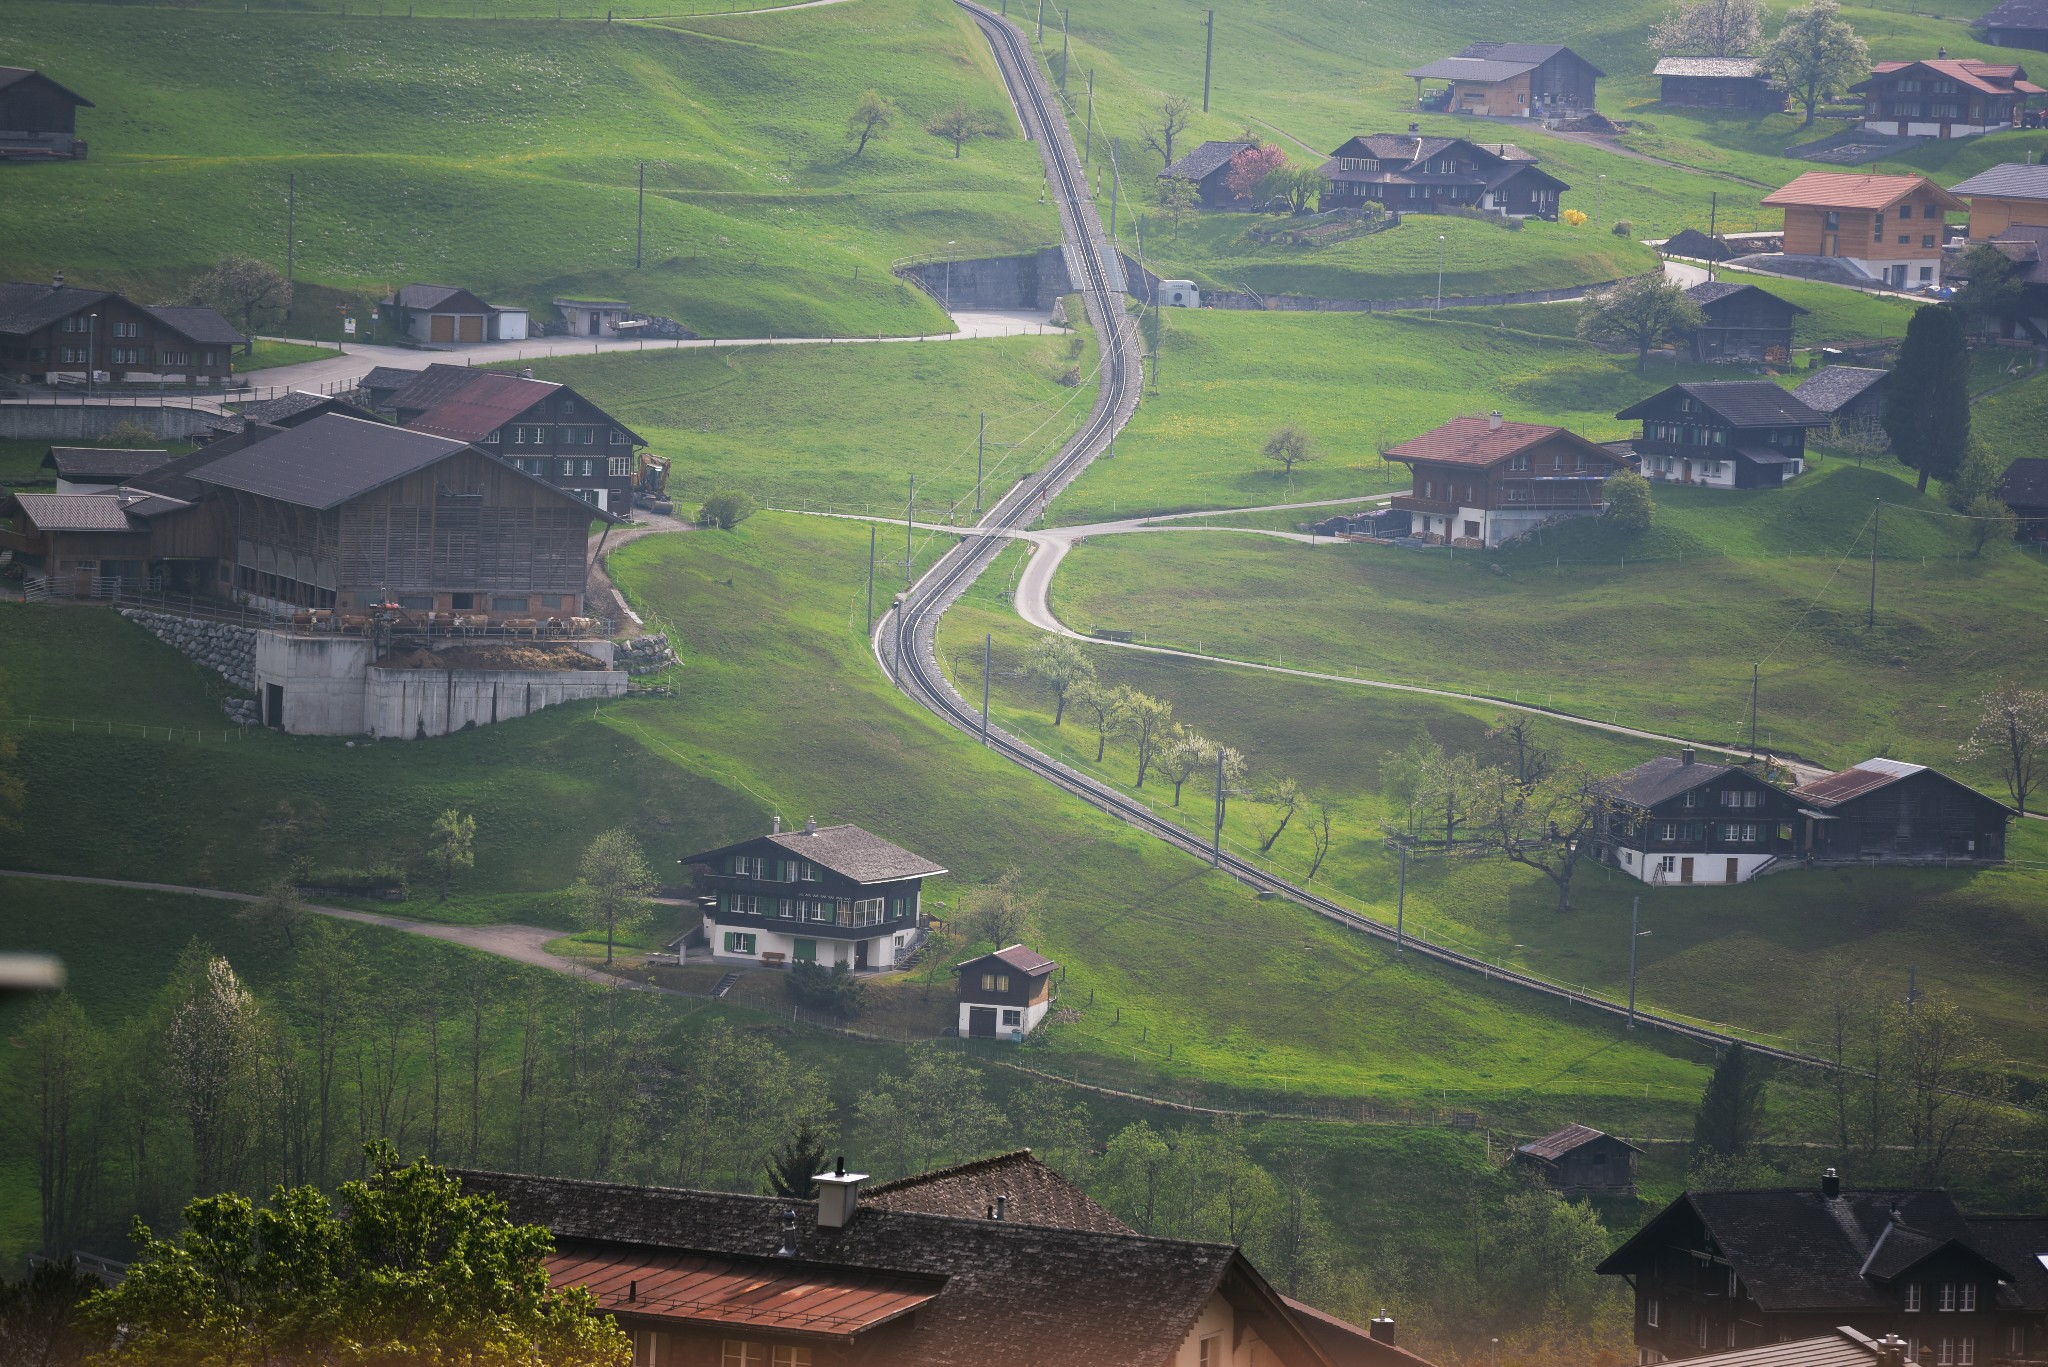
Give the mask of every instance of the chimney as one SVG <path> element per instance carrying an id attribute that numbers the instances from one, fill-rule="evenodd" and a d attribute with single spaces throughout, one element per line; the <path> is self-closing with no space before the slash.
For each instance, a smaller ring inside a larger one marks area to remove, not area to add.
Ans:
<path id="1" fill-rule="evenodd" d="M 1904 1367 L 1908 1345 L 1904 1339 L 1895 1334 L 1888 1334 L 1875 1342 L 1877 1367 Z"/>
<path id="2" fill-rule="evenodd" d="M 1823 1172 L 1821 1184 L 1822 1193 L 1825 1199 L 1838 1199 L 1841 1191 L 1840 1179 L 1836 1168 L 1830 1167 Z"/>
<path id="3" fill-rule="evenodd" d="M 1488 416 L 1488 431 L 1499 431 L 1503 425 L 1503 416 L 1499 410 L 1492 410 Z"/>
<path id="4" fill-rule="evenodd" d="M 627 1299 L 628 1303 L 633 1303 L 637 1302 L 637 1279 L 629 1280 L 629 1287 Z"/>
<path id="5" fill-rule="evenodd" d="M 817 1207 L 818 1226 L 822 1228 L 843 1228 L 848 1225 L 856 1212 L 859 1186 L 867 1179 L 867 1174 L 846 1172 L 843 1155 L 836 1158 L 834 1172 L 819 1175 L 814 1179 L 818 1188 Z"/>
<path id="6" fill-rule="evenodd" d="M 818 826 L 814 816 L 807 819 L 803 834 L 808 836 L 816 833 Z"/>
<path id="7" fill-rule="evenodd" d="M 63 272 L 60 270 L 54 274 L 51 284 L 51 288 L 62 290 L 65 286 L 65 280 Z"/>
<path id="8" fill-rule="evenodd" d="M 1374 1341 L 1394 1346 L 1396 1342 L 1396 1321 L 1388 1315 L 1383 1307 L 1380 1313 L 1369 1321 L 1369 1335 Z"/>
<path id="9" fill-rule="evenodd" d="M 520 373 L 522 378 L 530 380 L 535 379 L 533 367 L 524 367 Z"/>
<path id="10" fill-rule="evenodd" d="M 997 1221 L 1005 1221 L 1007 1216 L 1007 1206 L 1008 1196 L 1000 1193 L 995 1200 L 993 1219 Z"/>
<path id="11" fill-rule="evenodd" d="M 781 1217 L 783 1231 L 781 1244 L 775 1256 L 788 1258 L 798 1256 L 797 1241 L 798 1215 L 794 1208 L 785 1208 Z"/>
<path id="12" fill-rule="evenodd" d="M 1945 45 L 1938 48 L 1937 60 L 1947 60 L 1948 54 Z"/>
<path id="13" fill-rule="evenodd" d="M 781 818 L 779 814 L 772 815 L 771 834 L 780 834 L 781 830 Z"/>
<path id="14" fill-rule="evenodd" d="M 1696 751 L 1692 746 L 1681 747 L 1680 762 L 1682 766 L 1692 766 L 1696 761 Z"/>

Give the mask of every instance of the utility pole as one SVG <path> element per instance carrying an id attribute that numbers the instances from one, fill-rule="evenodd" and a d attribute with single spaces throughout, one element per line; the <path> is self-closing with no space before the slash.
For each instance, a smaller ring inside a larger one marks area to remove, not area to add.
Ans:
<path id="1" fill-rule="evenodd" d="M 1214 823 L 1212 835 L 1212 867 L 1220 866 L 1220 836 L 1225 813 L 1224 778 L 1225 757 L 1223 749 L 1219 747 L 1216 757 L 1216 772 L 1214 810 Z"/>
<path id="2" fill-rule="evenodd" d="M 643 160 L 638 165 L 638 202 L 636 222 L 635 270 L 641 268 L 644 237 L 645 165 Z"/>
<path id="3" fill-rule="evenodd" d="M 866 602 L 867 634 L 872 638 L 873 632 L 873 595 L 878 527 L 870 523 L 871 539 L 867 581 Z"/>
<path id="4" fill-rule="evenodd" d="M 1092 67 L 1088 71 L 1087 116 L 1084 140 L 1084 168 L 1089 165 L 1092 154 L 1093 98 L 1094 77 Z"/>
<path id="5" fill-rule="evenodd" d="M 980 415 L 980 427 L 977 442 L 977 475 L 975 489 L 975 517 L 978 524 L 982 514 L 983 478 L 986 423 L 986 414 L 984 410 Z"/>
<path id="6" fill-rule="evenodd" d="M 1752 693 L 1750 727 L 1750 753 L 1753 760 L 1757 754 L 1757 709 L 1760 667 L 1760 662 L 1753 664 Z"/>
<path id="7" fill-rule="evenodd" d="M 891 659 L 892 678 L 900 687 L 901 681 L 900 665 L 903 646 L 903 627 L 905 595 L 899 594 L 894 597 L 892 606 L 895 616 L 896 647 Z"/>
<path id="8" fill-rule="evenodd" d="M 1042 45 L 1043 37 L 1043 18 L 1044 0 L 1039 0 L 1036 27 L 1036 41 Z"/>
<path id="9" fill-rule="evenodd" d="M 1112 209 L 1110 223 L 1110 232 L 1112 252 L 1118 252 L 1117 223 L 1119 187 L 1120 184 L 1119 167 L 1120 140 L 1112 136 L 1110 143 L 1111 148 L 1112 192 Z"/>
<path id="10" fill-rule="evenodd" d="M 1405 892 L 1406 870 L 1409 854 L 1409 845 L 1404 841 L 1399 847 L 1400 867 L 1397 900 L 1396 950 L 1398 956 L 1404 955 L 1405 949 L 1404 922 L 1405 916 Z"/>
<path id="11" fill-rule="evenodd" d="M 1718 191 L 1713 191 L 1710 198 L 1710 224 L 1709 237 L 1710 241 L 1717 237 L 1718 206 Z M 1715 279 L 1715 263 L 1710 260 L 1708 266 L 1709 280 Z"/>
<path id="12" fill-rule="evenodd" d="M 1637 941 L 1644 932 L 1639 931 L 1639 896 L 1632 897 L 1631 923 L 1629 986 L 1627 1030 L 1635 1030 L 1636 1010 L 1637 957 Z"/>
<path id="13" fill-rule="evenodd" d="M 906 548 L 905 571 L 906 588 L 910 585 L 912 564 L 914 554 L 912 542 L 915 500 L 915 477 L 913 472 L 910 478 L 909 502 L 906 509 Z"/>
<path id="14" fill-rule="evenodd" d="M 985 632 L 984 653 L 984 680 L 981 725 L 981 739 L 985 748 L 988 744 L 989 716 L 990 672 L 992 653 L 992 634 Z"/>
<path id="15" fill-rule="evenodd" d="M 1060 89 L 1063 95 L 1067 89 L 1067 72 L 1069 61 L 1069 41 L 1068 22 L 1071 11 L 1063 6 L 1061 11 L 1062 31 L 1062 56 L 1060 78 Z"/>
<path id="16" fill-rule="evenodd" d="M 1909 1014 L 1913 1011 L 1917 1002 L 1918 995 L 1917 988 L 1917 965 L 1909 965 L 1909 985 L 1906 1000 L 1906 1004 Z"/>
<path id="17" fill-rule="evenodd" d="M 1877 589 L 1879 534 L 1881 523 L 1881 509 L 1882 501 L 1880 496 L 1875 502 L 1873 517 L 1873 541 L 1871 557 L 1870 589 L 1869 606 L 1866 624 L 1867 629 L 1874 628 L 1874 618 Z"/>
<path id="18" fill-rule="evenodd" d="M 295 173 L 288 173 L 288 221 L 287 244 L 287 300 L 285 308 L 285 323 L 288 328 L 292 318 L 292 290 L 295 268 L 295 245 L 296 241 L 295 218 L 296 197 L 295 192 Z"/>
<path id="19" fill-rule="evenodd" d="M 1205 24 L 1205 51 L 1203 97 L 1202 107 L 1204 113 L 1209 112 L 1213 48 L 1214 8 L 1207 10 Z"/>

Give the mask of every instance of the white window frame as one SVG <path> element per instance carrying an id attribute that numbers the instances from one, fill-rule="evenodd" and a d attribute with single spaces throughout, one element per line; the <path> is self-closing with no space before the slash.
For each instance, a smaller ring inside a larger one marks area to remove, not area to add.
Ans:
<path id="1" fill-rule="evenodd" d="M 771 1367 L 812 1367 L 813 1360 L 812 1351 L 808 1346 L 798 1345 L 773 1345 L 771 1349 Z"/>
<path id="2" fill-rule="evenodd" d="M 1023 1023 L 1023 1011 L 1018 1008 L 1002 1008 L 1001 1015 L 1001 1024 L 1006 1027 L 1019 1028 Z"/>
<path id="3" fill-rule="evenodd" d="M 1947 1313 L 1954 1312 L 1956 1308 L 1956 1284 L 1952 1282 L 1944 1282 L 1940 1284 L 1938 1307 L 1938 1313 Z"/>
<path id="4" fill-rule="evenodd" d="M 1661 1300 L 1657 1297 L 1650 1297 L 1646 1299 L 1644 1310 L 1644 1318 L 1645 1326 L 1651 1328 L 1661 1328 Z"/>
<path id="5" fill-rule="evenodd" d="M 560 459 L 559 464 L 559 473 L 561 478 L 570 478 L 575 476 L 575 461 L 571 459 Z"/>
<path id="6" fill-rule="evenodd" d="M 1919 1313 L 1922 1309 L 1923 1305 L 1921 1284 L 1917 1282 L 1905 1284 L 1905 1297 L 1904 1312 L 1909 1313 Z"/>
<path id="7" fill-rule="evenodd" d="M 1977 1308 L 1977 1285 L 1973 1282 L 1965 1282 L 1960 1285 L 1959 1292 L 1959 1310 L 1966 1313 L 1975 1312 Z"/>
<path id="8" fill-rule="evenodd" d="M 767 1367 L 767 1355 L 764 1346 L 756 1342 L 739 1340 L 721 1340 L 721 1367 Z"/>
<path id="9" fill-rule="evenodd" d="M 1198 1341 L 1198 1367 L 1228 1367 L 1228 1360 L 1224 1350 L 1224 1336 L 1220 1334 L 1212 1334 L 1204 1337 Z"/>
<path id="10" fill-rule="evenodd" d="M 757 936 L 751 932 L 728 931 L 724 933 L 724 953 L 752 956 L 757 952 Z"/>
<path id="11" fill-rule="evenodd" d="M 853 926 L 863 927 L 881 924 L 886 918 L 886 899 L 879 897 L 856 900 L 853 904 Z"/>
<path id="12" fill-rule="evenodd" d="M 608 471 L 609 477 L 616 478 L 629 477 L 631 472 L 629 466 L 630 458 L 626 456 L 611 456 L 609 460 Z"/>
<path id="13" fill-rule="evenodd" d="M 1974 1367 L 1975 1361 L 1975 1339 L 1973 1335 L 1964 1335 L 1959 1337 L 1956 1363 L 1956 1367 Z"/>

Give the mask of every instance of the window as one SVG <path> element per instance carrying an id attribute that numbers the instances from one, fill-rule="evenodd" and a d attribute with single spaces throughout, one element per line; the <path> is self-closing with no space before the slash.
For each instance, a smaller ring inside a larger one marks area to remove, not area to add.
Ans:
<path id="1" fill-rule="evenodd" d="M 1977 1285 L 1973 1283 L 1962 1283 L 1959 1289 L 1960 1298 L 1959 1303 L 1959 1310 L 1963 1312 L 1974 1312 L 1977 1308 Z"/>
<path id="2" fill-rule="evenodd" d="M 1956 1288 L 1954 1283 L 1946 1282 L 1940 1284 L 1938 1304 L 1938 1312 L 1953 1312 L 1956 1308 Z"/>
<path id="3" fill-rule="evenodd" d="M 431 611 L 434 606 L 434 598 L 430 595 L 402 595 L 397 600 L 401 608 L 410 611 Z"/>
<path id="4" fill-rule="evenodd" d="M 1938 1350 L 1937 1359 L 1938 1367 L 1955 1367 L 1955 1341 L 1953 1337 L 1944 1335 L 1938 1341 Z"/>
<path id="5" fill-rule="evenodd" d="M 1922 1308 L 1922 1288 L 1920 1283 L 1908 1283 L 1905 1287 L 1905 1298 L 1904 1311 L 1911 1313 L 1918 1313 Z"/>
<path id="6" fill-rule="evenodd" d="M 1732 1266 L 1727 1269 L 1727 1287 L 1726 1294 L 1732 1299 L 1740 1299 L 1739 1280 L 1736 1270 Z"/>
<path id="7" fill-rule="evenodd" d="M 1911 234 L 1900 234 L 1897 238 L 1897 245 L 1904 246 L 1911 246 Z"/>
<path id="8" fill-rule="evenodd" d="M 812 1367 L 812 1351 L 808 1346 L 777 1345 L 772 1348 L 772 1367 Z"/>
<path id="9" fill-rule="evenodd" d="M 1956 1367 L 1974 1367 L 1975 1359 L 1975 1337 L 1966 1335 L 1958 1338 L 1957 1345 Z"/>
<path id="10" fill-rule="evenodd" d="M 1923 266 L 1919 268 L 1918 277 L 1920 281 L 1925 282 L 1931 281 L 1933 277 L 1933 268 L 1929 266 Z"/>
<path id="11" fill-rule="evenodd" d="M 623 456 L 614 456 L 609 458 L 608 465 L 608 473 L 610 478 L 622 478 L 630 476 L 630 458 Z"/>
<path id="12" fill-rule="evenodd" d="M 781 919 L 792 919 L 795 913 L 795 900 L 790 898 L 782 898 L 777 900 L 777 916 Z"/>
<path id="13" fill-rule="evenodd" d="M 1884 216 L 1881 212 L 1873 216 L 1873 241 L 1882 242 L 1884 235 Z"/>
<path id="14" fill-rule="evenodd" d="M 482 439 L 482 444 L 497 445 L 501 443 L 501 436 L 500 432 L 495 430 L 486 434 Z"/>
<path id="15" fill-rule="evenodd" d="M 1001 1013 L 1001 1024 L 1006 1027 L 1021 1027 L 1023 1023 L 1023 1013 L 1020 1009 L 1004 1008 Z"/>
<path id="16" fill-rule="evenodd" d="M 652 1330 L 636 1329 L 632 1332 L 633 1348 L 632 1367 L 656 1367 L 656 1334 Z"/>
<path id="17" fill-rule="evenodd" d="M 581 468 L 580 473 L 583 478 L 593 478 L 595 462 L 589 459 L 585 459 L 580 462 Z"/>
<path id="18" fill-rule="evenodd" d="M 900 920 L 905 917 L 908 899 L 901 897 L 892 898 L 892 910 L 891 919 Z"/>
<path id="19" fill-rule="evenodd" d="M 523 613 L 529 610 L 531 599 L 524 597 L 493 597 L 492 602 L 492 610 L 499 612 L 514 612 Z"/>
<path id="20" fill-rule="evenodd" d="M 817 866 L 805 860 L 801 865 L 801 881 L 817 881 L 818 875 Z"/>
<path id="21" fill-rule="evenodd" d="M 882 898 L 859 899 L 853 903 L 853 926 L 862 927 L 880 924 L 885 918 L 886 901 Z"/>
<path id="22" fill-rule="evenodd" d="M 112 325 L 112 336 L 119 338 L 140 338 L 140 327 L 138 323 L 130 322 L 117 322 Z"/>
<path id="23" fill-rule="evenodd" d="M 1721 828 L 1722 840 L 1733 843 L 1753 843 L 1757 838 L 1757 826 L 1753 823 L 1726 823 Z"/>
<path id="24" fill-rule="evenodd" d="M 1826 231 L 1838 231 L 1841 226 L 1841 216 L 1839 211 L 1825 211 L 1823 218 L 1823 226 Z"/>
<path id="25" fill-rule="evenodd" d="M 1684 794 L 1683 806 L 1688 809 L 1695 808 L 1698 804 L 1699 795 L 1697 789 Z"/>
<path id="26" fill-rule="evenodd" d="M 540 605 L 543 609 L 554 610 L 561 608 L 563 595 L 540 595 Z"/>
<path id="27" fill-rule="evenodd" d="M 1656 825 L 1655 838 L 1661 841 L 1672 841 L 1679 838 L 1679 824 L 1674 822 L 1660 822 Z"/>
<path id="28" fill-rule="evenodd" d="M 86 330 L 86 321 L 74 315 L 63 320 L 62 331 L 69 333 L 78 333 Z"/>
<path id="29" fill-rule="evenodd" d="M 724 937 L 724 951 L 730 954 L 753 955 L 756 951 L 756 937 L 753 933 L 735 932 L 725 932 Z"/>
<path id="30" fill-rule="evenodd" d="M 1661 1304 L 1660 1299 L 1653 1297 L 1647 1299 L 1644 1304 L 1644 1318 L 1646 1327 L 1655 1328 L 1660 1327 L 1661 1319 Z"/>
<path id="31" fill-rule="evenodd" d="M 1008 974 L 983 974 L 981 980 L 981 988 L 985 991 L 991 991 L 1008 992 L 1010 985 L 1010 980 Z"/>
<path id="32" fill-rule="evenodd" d="M 574 460 L 564 459 L 559 462 L 559 475 L 565 478 L 574 476 L 576 464 Z"/>
<path id="33" fill-rule="evenodd" d="M 760 898 L 755 894 L 726 892 L 721 895 L 721 906 L 726 913 L 736 915 L 752 915 L 759 914 Z"/>
<path id="34" fill-rule="evenodd" d="M 1670 873 L 1676 871 L 1676 857 L 1668 855 L 1659 858 L 1657 871 L 1663 873 Z"/>
<path id="35" fill-rule="evenodd" d="M 144 363 L 144 352 L 138 348 L 115 348 L 112 353 L 112 363 L 116 365 L 140 365 Z M 166 363 L 183 365 L 187 363 L 183 358 L 187 353 L 175 353 L 177 359 Z M 167 357 L 174 354 L 165 353 Z"/>
<path id="36" fill-rule="evenodd" d="M 767 1367 L 767 1357 L 763 1345 L 746 1341 L 724 1340 L 722 1344 L 721 1367 Z"/>
<path id="37" fill-rule="evenodd" d="M 624 433 L 617 429 L 610 429 L 608 440 L 610 445 L 621 445 L 626 444 L 626 437 Z"/>
<path id="38" fill-rule="evenodd" d="M 1226 1367 L 1227 1359 L 1224 1348 L 1223 1336 L 1219 1334 L 1205 1337 L 1198 1342 L 1198 1367 Z"/>

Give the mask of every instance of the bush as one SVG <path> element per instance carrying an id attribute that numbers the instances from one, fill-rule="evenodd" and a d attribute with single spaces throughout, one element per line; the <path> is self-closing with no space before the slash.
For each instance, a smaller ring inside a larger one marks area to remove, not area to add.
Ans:
<path id="1" fill-rule="evenodd" d="M 166 444 L 167 440 L 137 420 L 129 419 L 119 423 L 104 435 L 103 440 L 113 447 L 124 449 L 158 449 Z"/>
<path id="2" fill-rule="evenodd" d="M 1611 230 L 1612 234 L 1620 238 L 1632 238 L 1634 230 L 1631 220 L 1621 219 L 1614 222 Z"/>
<path id="3" fill-rule="evenodd" d="M 697 520 L 703 524 L 714 524 L 723 530 L 731 530 L 758 510 L 757 504 L 747 493 L 733 491 L 725 491 L 712 494 L 698 509 Z"/>
<path id="4" fill-rule="evenodd" d="M 345 867 L 312 869 L 299 876 L 297 883 L 301 890 L 316 889 L 334 895 L 404 898 L 408 891 L 408 880 L 405 870 L 395 865 L 383 864 L 365 868 L 351 868 Z"/>
<path id="5" fill-rule="evenodd" d="M 849 1019 L 859 1014 L 865 1003 L 866 984 L 842 963 L 828 969 L 814 962 L 798 962 L 791 965 L 784 978 L 784 992 L 794 1003 L 844 1019 Z"/>
<path id="6" fill-rule="evenodd" d="M 1564 209 L 1560 215 L 1561 221 L 1569 226 L 1575 227 L 1582 226 L 1589 220 L 1589 216 L 1584 211 L 1576 209 Z"/>
<path id="7" fill-rule="evenodd" d="M 1632 470 L 1623 469 L 1608 478 L 1604 483 L 1603 492 L 1609 506 L 1605 515 L 1625 531 L 1636 533 L 1647 531 L 1653 523 L 1655 507 L 1649 483 L 1643 476 Z"/>

